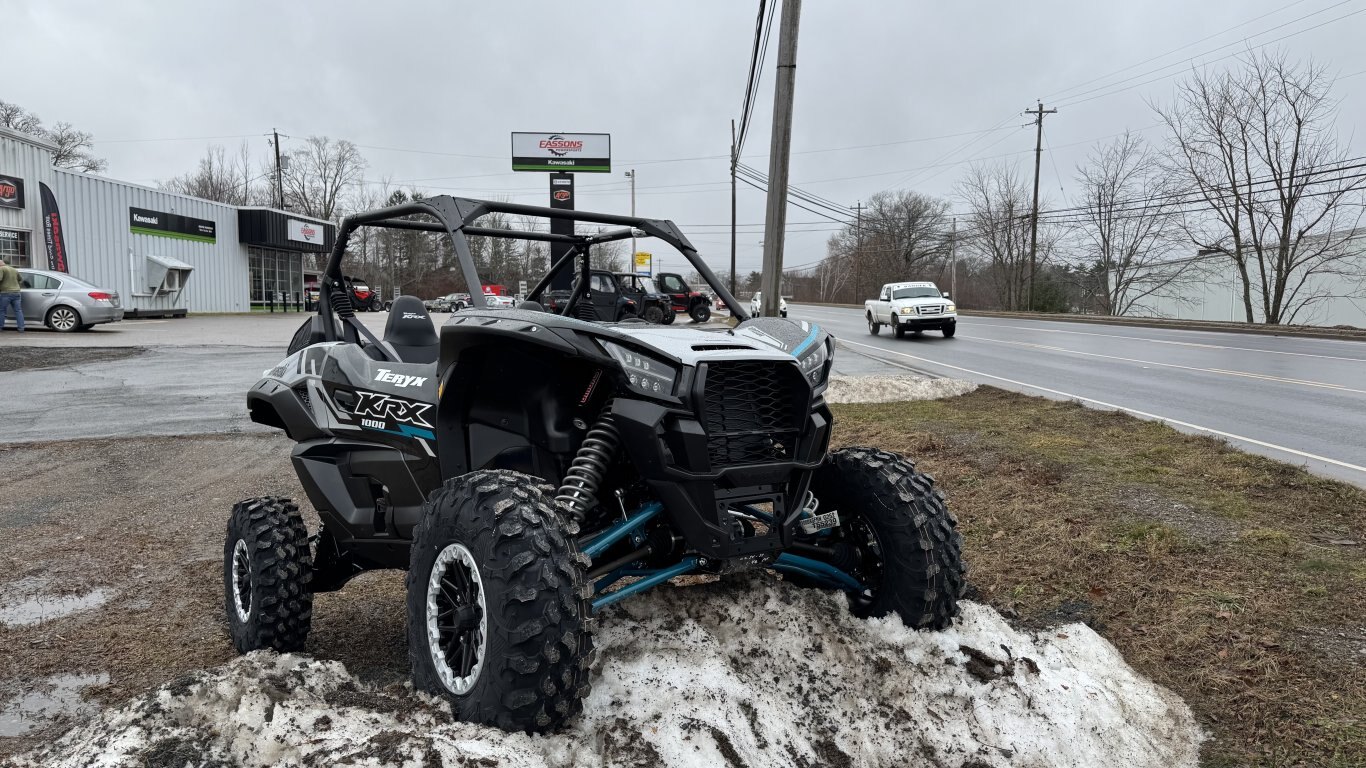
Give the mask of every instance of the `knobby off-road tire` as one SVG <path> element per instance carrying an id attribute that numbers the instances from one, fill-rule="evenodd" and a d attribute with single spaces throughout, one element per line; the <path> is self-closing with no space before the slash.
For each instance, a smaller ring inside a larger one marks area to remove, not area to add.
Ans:
<path id="1" fill-rule="evenodd" d="M 914 463 L 896 454 L 868 447 L 852 447 L 831 453 L 826 463 L 815 474 L 811 488 L 819 501 L 818 514 L 838 509 L 842 524 L 832 532 L 843 557 L 835 564 L 873 588 L 870 596 L 850 595 L 851 610 L 860 617 L 883 616 L 895 611 L 906 626 L 918 629 L 944 629 L 959 612 L 958 601 L 964 592 L 966 568 L 961 556 L 962 540 L 956 528 L 956 518 L 947 510 L 943 495 L 933 488 L 933 478 L 916 471 Z M 820 542 L 829 546 L 829 537 Z"/>
<path id="2" fill-rule="evenodd" d="M 448 697 L 458 719 L 492 725 L 510 731 L 543 732 L 553 730 L 577 714 L 590 688 L 590 668 L 594 655 L 591 633 L 591 588 L 584 572 L 589 560 L 576 549 L 572 524 L 566 524 L 552 503 L 552 488 L 529 476 L 509 471 L 477 471 L 448 481 L 428 500 L 424 517 L 415 529 L 407 580 L 409 653 L 416 687 Z M 466 657 L 468 644 L 475 649 Z"/>
<path id="3" fill-rule="evenodd" d="M 695 302 L 689 309 L 689 315 L 693 323 L 705 323 L 710 319 L 711 311 L 709 304 L 702 302 Z"/>
<path id="4" fill-rule="evenodd" d="M 228 522 L 224 553 L 224 595 L 228 627 L 235 649 L 240 653 L 269 648 L 281 652 L 302 651 L 311 626 L 312 608 L 312 560 L 306 528 L 297 506 L 289 498 L 263 497 L 244 500 L 234 506 Z"/>
<path id="5" fill-rule="evenodd" d="M 642 315 L 642 319 L 651 324 L 663 324 L 664 310 L 659 306 L 655 305 L 651 305 L 646 307 Z"/>
<path id="6" fill-rule="evenodd" d="M 676 311 L 670 306 L 665 312 L 661 321 L 661 324 L 666 325 L 672 324 L 676 318 Z"/>

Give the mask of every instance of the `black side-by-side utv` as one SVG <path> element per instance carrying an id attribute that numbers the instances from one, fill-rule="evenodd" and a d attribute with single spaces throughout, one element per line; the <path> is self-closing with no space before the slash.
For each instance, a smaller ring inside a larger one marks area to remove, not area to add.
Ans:
<path id="1" fill-rule="evenodd" d="M 866 447 L 828 452 L 832 423 L 824 397 L 835 340 L 815 323 L 775 318 L 750 319 L 672 222 L 439 196 L 344 218 L 321 285 L 319 312 L 300 328 L 285 359 L 248 391 L 251 420 L 283 430 L 294 442 L 292 465 L 323 525 L 310 533 L 294 501 L 273 496 L 240 501 L 231 512 L 224 551 L 224 603 L 236 649 L 301 650 L 310 627 L 313 593 L 340 589 L 354 576 L 370 569 L 406 569 L 409 656 L 415 685 L 450 698 L 457 717 L 513 730 L 546 732 L 575 715 L 589 687 L 594 613 L 680 575 L 770 569 L 798 586 L 843 591 L 859 617 L 895 613 L 911 628 L 946 628 L 964 587 L 961 539 L 934 481 L 898 455 Z M 349 237 L 365 226 L 425 231 L 449 236 L 467 286 L 481 285 L 466 237 L 508 237 L 564 244 L 567 249 L 517 309 L 489 309 L 478 289 L 469 291 L 474 306 L 451 317 L 438 332 L 419 299 L 396 298 L 381 336 L 359 321 L 342 269 Z M 662 327 L 633 317 L 615 323 L 596 317 L 588 252 L 591 245 L 634 237 L 656 237 L 682 254 L 731 310 L 735 326 Z M 477 221 L 491 212 L 621 227 L 589 236 L 484 228 Z M 551 314 L 539 301 L 554 285 L 573 286 Z"/>

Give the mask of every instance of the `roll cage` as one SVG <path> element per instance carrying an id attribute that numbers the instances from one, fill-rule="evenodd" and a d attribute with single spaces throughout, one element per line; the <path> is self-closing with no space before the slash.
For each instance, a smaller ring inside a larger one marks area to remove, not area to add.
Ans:
<path id="1" fill-rule="evenodd" d="M 656 237 L 678 250 L 738 319 L 748 319 L 746 310 L 728 291 L 672 221 L 464 198 L 442 195 L 343 217 L 321 284 L 319 313 L 324 319 L 322 330 L 326 341 L 358 342 L 362 337 L 383 349 L 376 338 L 355 316 L 342 269 L 350 235 L 362 227 L 368 227 L 444 233 L 449 236 L 475 308 L 487 307 L 467 236 L 480 236 L 564 244 L 570 248 L 554 262 L 525 298 L 537 303 L 560 273 L 578 263 L 576 283 L 560 314 L 568 316 L 588 289 L 591 264 L 588 256 L 590 246 L 635 237 Z M 474 224 L 480 217 L 494 213 L 626 227 L 590 235 L 564 234 L 541 231 L 481 227 Z"/>

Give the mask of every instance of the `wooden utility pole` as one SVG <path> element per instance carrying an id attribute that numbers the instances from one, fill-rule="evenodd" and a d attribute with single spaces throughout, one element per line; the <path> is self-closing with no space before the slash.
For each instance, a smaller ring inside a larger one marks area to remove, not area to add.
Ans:
<path id="1" fill-rule="evenodd" d="M 765 227 L 762 286 L 762 314 L 766 317 L 778 317 L 781 298 L 783 259 L 795 78 L 796 58 L 801 0 L 783 0 L 776 76 Z"/>
<path id="2" fill-rule="evenodd" d="M 950 241 L 950 260 L 951 264 L 950 285 L 950 297 L 955 303 L 957 302 L 956 277 L 957 270 L 956 265 L 956 217 L 952 219 L 952 225 Z"/>
<path id="3" fill-rule="evenodd" d="M 1034 311 L 1034 292 L 1036 267 L 1038 216 L 1038 210 L 1043 118 L 1045 114 L 1057 113 L 1056 109 L 1045 110 L 1040 100 L 1036 110 L 1027 110 L 1025 114 L 1035 114 L 1036 134 L 1036 159 L 1034 177 L 1031 226 L 1030 263 L 1028 294 L 1028 305 L 1025 311 Z"/>
<path id="4" fill-rule="evenodd" d="M 856 203 L 856 238 L 854 271 L 855 275 L 854 289 L 854 303 L 858 303 L 861 293 L 861 274 L 862 252 L 861 217 L 862 204 L 861 206 L 861 200 Z"/>
<path id="5" fill-rule="evenodd" d="M 730 269 L 729 290 L 733 297 L 736 290 L 736 256 L 737 248 L 736 241 L 737 219 L 736 186 L 736 170 L 738 159 L 737 154 L 735 121 L 731 119 L 731 132 L 732 136 L 730 173 L 731 177 L 731 217 Z"/>

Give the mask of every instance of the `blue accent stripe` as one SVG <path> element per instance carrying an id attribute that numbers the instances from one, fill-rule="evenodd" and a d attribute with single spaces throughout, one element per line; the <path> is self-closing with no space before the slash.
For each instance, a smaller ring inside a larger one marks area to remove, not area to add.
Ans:
<path id="1" fill-rule="evenodd" d="M 434 440 L 434 433 L 429 430 L 408 425 L 403 424 L 398 426 L 401 433 L 410 436 L 424 438 L 430 440 Z"/>
<path id="2" fill-rule="evenodd" d="M 792 352 L 793 358 L 798 357 L 818 338 L 820 331 L 820 326 L 813 324 L 811 332 L 802 343 L 795 348 Z"/>

